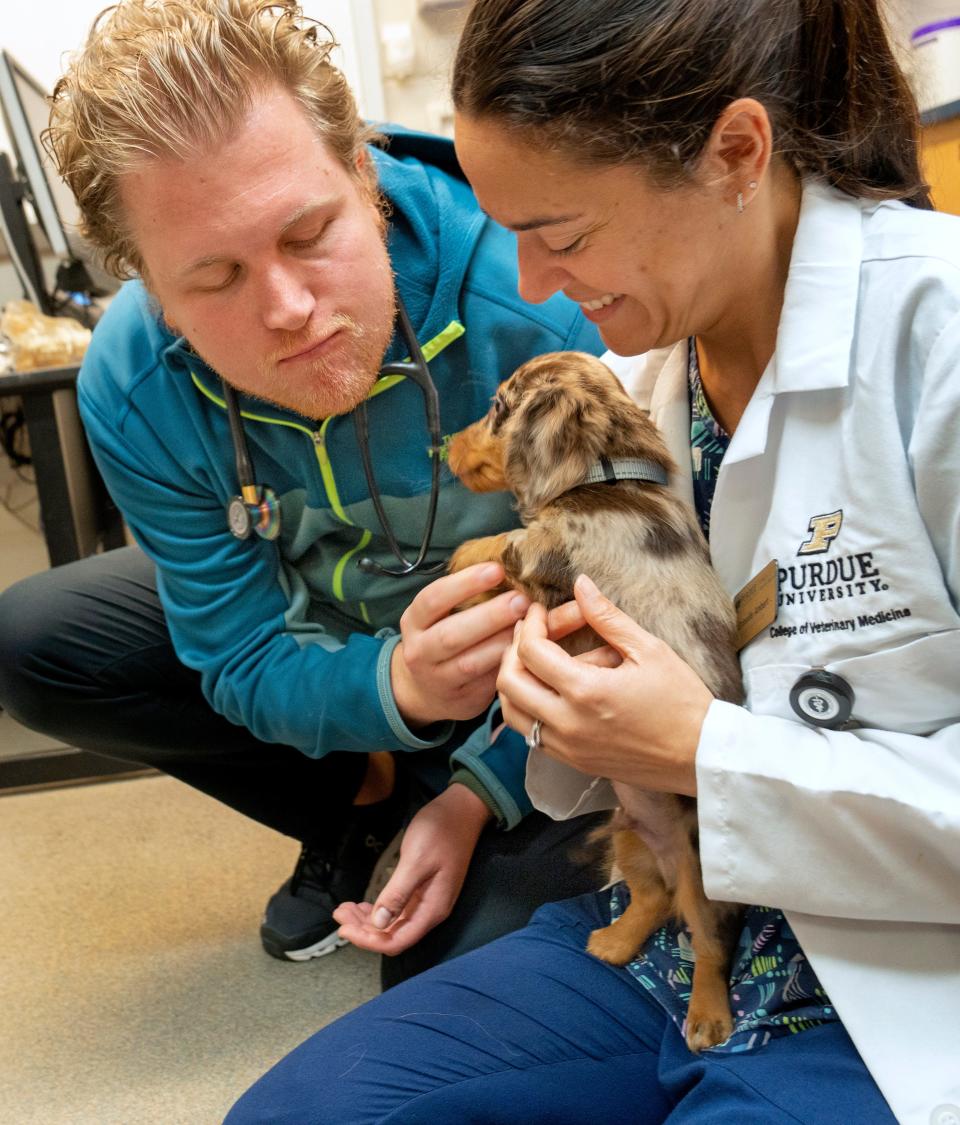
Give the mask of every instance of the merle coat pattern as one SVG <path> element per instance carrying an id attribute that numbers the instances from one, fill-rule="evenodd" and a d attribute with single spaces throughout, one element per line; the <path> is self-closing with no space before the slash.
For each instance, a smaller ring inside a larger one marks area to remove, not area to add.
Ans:
<path id="1" fill-rule="evenodd" d="M 647 630 L 662 639 L 695 670 L 718 699 L 741 703 L 742 689 L 733 606 L 710 565 L 707 545 L 692 510 L 663 485 L 631 480 L 584 485 L 587 469 L 601 458 L 647 458 L 670 472 L 675 469 L 659 432 L 601 361 L 580 352 L 547 353 L 524 364 L 501 385 L 487 415 L 453 438 L 449 452 L 450 469 L 473 491 L 511 490 L 516 496 L 523 528 L 462 544 L 450 561 L 452 572 L 481 561 L 501 561 L 509 584 L 550 609 L 572 599 L 576 575 L 586 573 L 610 600 Z M 724 1041 L 732 1030 L 727 977 L 743 908 L 706 899 L 702 884 L 695 799 L 613 783 L 620 806 L 610 825 L 613 860 L 630 888 L 631 902 L 620 919 L 590 935 L 589 952 L 613 964 L 630 962 L 650 934 L 674 916 L 689 925 L 696 960 L 686 1028 L 687 1043 L 695 1052 Z M 590 630 L 583 630 L 560 642 L 571 654 L 586 651 L 603 642 Z"/>

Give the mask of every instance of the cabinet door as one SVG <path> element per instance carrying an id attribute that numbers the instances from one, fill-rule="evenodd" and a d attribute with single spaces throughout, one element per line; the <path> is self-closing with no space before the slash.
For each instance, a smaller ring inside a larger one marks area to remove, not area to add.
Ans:
<path id="1" fill-rule="evenodd" d="M 960 115 L 947 120 L 928 125 L 923 129 L 922 152 L 924 170 L 933 192 L 936 209 L 960 215 Z"/>

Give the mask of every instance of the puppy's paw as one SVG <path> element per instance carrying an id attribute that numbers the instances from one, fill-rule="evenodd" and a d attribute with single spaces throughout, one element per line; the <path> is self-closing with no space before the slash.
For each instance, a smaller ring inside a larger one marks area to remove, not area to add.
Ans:
<path id="1" fill-rule="evenodd" d="M 685 1025 L 685 1036 L 688 1047 L 695 1054 L 725 1042 L 733 1032 L 733 1020 L 729 1010 L 719 1011 L 711 1011 L 704 1008 L 698 1009 L 691 1005 Z"/>
<path id="2" fill-rule="evenodd" d="M 608 926 L 595 930 L 591 933 L 587 946 L 587 951 L 599 959 L 611 964 L 622 966 L 634 959 L 641 943 L 637 941 L 636 936 L 623 927 L 618 926 L 617 921 Z"/>

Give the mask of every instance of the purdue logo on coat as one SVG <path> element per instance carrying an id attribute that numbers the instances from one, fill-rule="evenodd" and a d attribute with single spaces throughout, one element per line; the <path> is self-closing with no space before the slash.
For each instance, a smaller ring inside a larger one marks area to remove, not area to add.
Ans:
<path id="1" fill-rule="evenodd" d="M 811 533 L 810 538 L 803 542 L 798 550 L 797 555 L 803 555 L 827 552 L 831 543 L 838 535 L 841 528 L 843 517 L 842 509 L 828 514 L 819 515 L 811 518 L 808 525 L 808 529 Z"/>

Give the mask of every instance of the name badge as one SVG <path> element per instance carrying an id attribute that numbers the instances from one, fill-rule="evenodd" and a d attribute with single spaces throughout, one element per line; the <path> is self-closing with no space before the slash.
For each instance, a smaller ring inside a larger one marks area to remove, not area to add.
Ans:
<path id="1" fill-rule="evenodd" d="M 752 578 L 747 583 L 734 598 L 737 622 L 737 651 L 741 650 L 761 632 L 775 621 L 778 613 L 778 560 L 772 560 Z"/>

